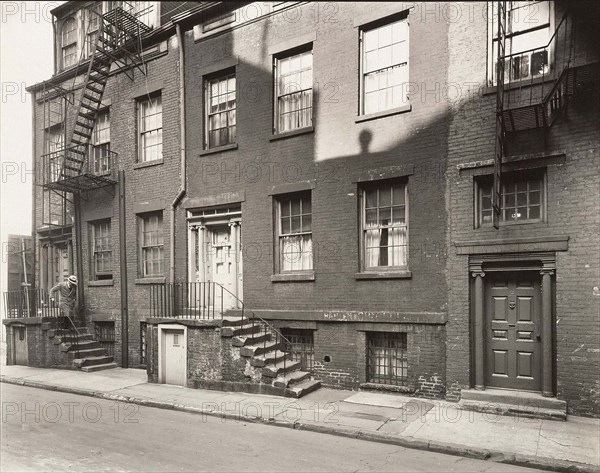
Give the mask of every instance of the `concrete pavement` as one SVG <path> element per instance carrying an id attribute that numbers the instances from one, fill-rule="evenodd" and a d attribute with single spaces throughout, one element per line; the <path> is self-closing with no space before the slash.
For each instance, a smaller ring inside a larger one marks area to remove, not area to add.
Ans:
<path id="1" fill-rule="evenodd" d="M 420 449 L 543 469 L 549 471 L 565 471 L 600 472 L 600 420 L 570 416 L 566 421 L 501 416 L 494 414 L 460 410 L 455 403 L 420 399 L 391 394 L 322 389 L 299 399 L 241 393 L 230 393 L 147 383 L 145 371 L 130 369 L 116 369 L 92 373 L 2 365 L 1 381 L 5 382 L 134 403 L 139 405 L 165 408 L 200 414 L 204 420 L 211 415 L 230 423 L 255 422 L 333 434 Z"/>

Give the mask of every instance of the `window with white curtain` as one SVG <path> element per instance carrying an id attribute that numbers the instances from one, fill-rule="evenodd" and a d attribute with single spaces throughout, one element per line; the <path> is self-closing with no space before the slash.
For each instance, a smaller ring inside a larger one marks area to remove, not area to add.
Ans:
<path id="1" fill-rule="evenodd" d="M 275 95 L 276 99 L 275 108 L 275 132 L 281 133 L 312 126 L 313 74 L 313 58 L 311 50 L 275 59 Z"/>
<path id="2" fill-rule="evenodd" d="M 407 190 L 405 183 L 388 183 L 362 189 L 362 216 L 361 221 L 363 252 L 363 270 L 388 268 L 403 269 L 408 267 L 408 213 Z"/>
<path id="3" fill-rule="evenodd" d="M 112 269 L 111 230 L 111 219 L 90 223 L 92 254 L 92 261 L 91 274 L 92 280 L 112 279 Z"/>
<path id="4" fill-rule="evenodd" d="M 73 17 L 66 19 L 62 26 L 61 44 L 62 50 L 62 67 L 65 68 L 75 65 L 78 59 L 77 54 L 77 20 Z"/>
<path id="5" fill-rule="evenodd" d="M 145 162 L 162 159 L 162 103 L 161 94 L 139 102 L 139 162 Z"/>
<path id="6" fill-rule="evenodd" d="M 367 114 L 381 112 L 408 104 L 407 87 L 409 79 L 409 29 L 407 17 L 376 27 L 365 28 L 361 30 L 361 114 Z"/>
<path id="7" fill-rule="evenodd" d="M 157 214 L 148 214 L 140 217 L 141 268 L 141 277 L 162 276 L 164 271 L 163 264 L 163 254 L 164 250 L 163 235 L 163 220 L 162 213 Z"/>
<path id="8" fill-rule="evenodd" d="M 553 51 L 550 45 L 553 8 L 551 1 L 507 1 L 505 56 L 510 56 L 505 59 L 505 82 L 529 79 L 546 75 L 550 72 Z M 491 55 L 488 62 L 488 75 L 490 84 L 495 84 L 496 80 L 498 45 L 498 9 L 497 2 L 490 2 L 488 8 L 492 8 L 492 21 L 489 25 L 489 36 L 492 46 L 488 48 Z"/>
<path id="9" fill-rule="evenodd" d="M 282 196 L 277 199 L 278 238 L 279 252 L 279 266 L 280 272 L 296 271 L 308 271 L 313 269 L 312 230 L 312 210 L 310 193 Z"/>

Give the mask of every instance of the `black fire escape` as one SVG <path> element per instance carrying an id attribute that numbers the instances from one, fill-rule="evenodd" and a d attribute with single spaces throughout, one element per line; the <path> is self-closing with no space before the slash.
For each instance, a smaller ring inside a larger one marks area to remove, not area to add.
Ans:
<path id="1" fill-rule="evenodd" d="M 590 64 L 575 64 L 575 19 L 573 11 L 566 11 L 557 24 L 547 44 L 524 51 L 514 53 L 506 50 L 506 43 L 509 38 L 510 18 L 507 18 L 507 1 L 498 1 L 496 14 L 497 22 L 497 58 L 495 70 L 496 87 L 496 118 L 494 182 L 492 198 L 494 211 L 493 224 L 497 229 L 500 213 L 502 164 L 507 152 L 507 143 L 512 135 L 519 132 L 538 129 L 543 133 L 543 140 L 546 144 L 548 131 L 560 116 L 566 116 L 569 104 L 575 97 L 597 89 L 599 84 L 600 70 L 598 62 Z"/>

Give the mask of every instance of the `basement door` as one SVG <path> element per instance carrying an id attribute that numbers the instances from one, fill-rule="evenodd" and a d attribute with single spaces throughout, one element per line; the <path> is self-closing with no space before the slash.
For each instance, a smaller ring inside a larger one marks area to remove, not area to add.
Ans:
<path id="1" fill-rule="evenodd" d="M 26 326 L 13 325 L 13 333 L 14 363 L 17 365 L 28 366 L 28 354 L 26 334 Z"/>
<path id="2" fill-rule="evenodd" d="M 541 391 L 541 314 L 540 277 L 538 273 L 522 272 L 486 274 L 486 328 L 485 332 L 486 356 L 485 370 L 486 386 L 493 387 L 533 391 Z"/>
<path id="3" fill-rule="evenodd" d="M 162 382 L 166 384 L 186 386 L 186 371 L 187 359 L 185 333 L 184 329 L 162 329 L 162 348 L 161 352 L 162 358 Z"/>

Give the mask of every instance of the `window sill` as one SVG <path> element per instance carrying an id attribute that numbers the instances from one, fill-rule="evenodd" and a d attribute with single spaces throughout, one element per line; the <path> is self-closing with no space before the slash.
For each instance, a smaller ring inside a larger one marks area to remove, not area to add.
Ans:
<path id="1" fill-rule="evenodd" d="M 383 384 L 371 382 L 368 382 L 359 384 L 359 389 L 364 390 L 370 390 L 391 392 L 402 393 L 406 393 L 411 394 L 415 392 L 415 389 L 409 386 L 400 386 Z"/>
<path id="2" fill-rule="evenodd" d="M 279 133 L 275 134 L 269 138 L 269 141 L 274 141 L 291 137 L 310 133 L 314 133 L 314 126 L 309 126 L 311 127 L 306 127 L 294 130 L 287 132 Z"/>
<path id="3" fill-rule="evenodd" d="M 271 282 L 294 282 L 311 281 L 315 281 L 315 275 L 314 270 L 310 272 L 298 273 L 285 273 L 275 274 L 271 275 Z"/>
<path id="4" fill-rule="evenodd" d="M 407 270 L 402 271 L 381 271 L 377 272 L 375 271 L 370 271 L 360 272 L 355 274 L 355 280 L 365 280 L 388 279 L 408 279 L 412 278 L 412 272 Z"/>
<path id="5" fill-rule="evenodd" d="M 113 286 L 114 284 L 114 280 L 110 279 L 111 280 L 96 280 L 88 281 L 87 284 L 88 287 L 103 286 Z"/>
<path id="6" fill-rule="evenodd" d="M 151 277 L 141 278 L 135 279 L 135 284 L 138 285 L 157 284 L 161 284 L 165 283 L 166 279 L 164 276 L 162 277 Z"/>
<path id="7" fill-rule="evenodd" d="M 236 143 L 232 143 L 234 144 L 230 144 L 217 147 L 213 148 L 206 149 L 199 152 L 199 156 L 202 156 L 217 153 L 224 152 L 230 150 L 238 149 L 238 144 Z"/>
<path id="8" fill-rule="evenodd" d="M 408 104 L 403 106 L 388 110 L 384 111 L 360 116 L 355 119 L 355 123 L 359 123 L 367 121 L 386 117 L 408 112 L 412 111 L 412 105 Z"/>
<path id="9" fill-rule="evenodd" d="M 163 159 L 159 159 L 161 160 L 156 160 L 145 162 L 140 162 L 136 163 L 133 165 L 133 169 L 137 169 L 149 167 L 163 164 L 164 163 Z"/>

